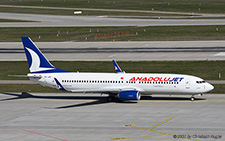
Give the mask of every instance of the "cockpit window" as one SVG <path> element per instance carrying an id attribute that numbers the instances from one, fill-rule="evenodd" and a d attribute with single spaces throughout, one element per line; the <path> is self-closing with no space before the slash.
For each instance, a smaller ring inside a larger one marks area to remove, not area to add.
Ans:
<path id="1" fill-rule="evenodd" d="M 196 81 L 196 83 L 200 84 L 205 83 L 205 81 Z"/>

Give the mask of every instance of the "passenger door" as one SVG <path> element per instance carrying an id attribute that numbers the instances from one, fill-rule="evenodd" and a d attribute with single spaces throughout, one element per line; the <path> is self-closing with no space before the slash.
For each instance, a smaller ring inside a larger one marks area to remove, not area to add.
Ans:
<path id="1" fill-rule="evenodd" d="M 185 83 L 185 87 L 186 89 L 190 89 L 190 80 L 188 78 Z"/>

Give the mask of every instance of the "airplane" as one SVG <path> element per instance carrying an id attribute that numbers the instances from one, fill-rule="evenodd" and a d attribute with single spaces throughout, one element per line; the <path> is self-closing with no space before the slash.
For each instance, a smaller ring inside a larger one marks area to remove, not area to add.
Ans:
<path id="1" fill-rule="evenodd" d="M 91 72 L 93 73 L 81 72 L 71 72 L 57 68 L 53 66 L 29 37 L 21 37 L 29 67 L 30 73 L 27 74 L 27 77 L 32 81 L 37 82 L 43 86 L 52 87 L 64 91 L 79 93 L 94 93 L 109 94 L 108 101 L 113 101 L 117 99 L 121 101 L 140 100 L 141 95 L 158 95 L 162 94 L 173 95 L 191 95 L 191 101 L 194 101 L 194 96 L 201 95 L 214 89 L 214 87 L 200 78 L 195 76 L 180 74 L 174 74 L 152 73 L 127 73 L 121 70 L 121 69 L 114 59 L 113 62 L 116 73 L 99 73 Z"/>

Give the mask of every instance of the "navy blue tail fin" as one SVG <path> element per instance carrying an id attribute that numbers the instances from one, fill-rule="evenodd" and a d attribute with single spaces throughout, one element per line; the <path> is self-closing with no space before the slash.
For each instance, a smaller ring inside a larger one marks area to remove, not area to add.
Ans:
<path id="1" fill-rule="evenodd" d="M 51 64 L 43 54 L 33 42 L 29 37 L 22 37 L 22 40 L 24 48 L 28 63 L 29 67 L 31 73 L 47 73 L 64 72 L 68 72 L 63 70 L 62 70 L 55 67 Z"/>
<path id="2" fill-rule="evenodd" d="M 115 60 L 113 60 L 113 62 L 116 73 L 123 73 L 123 72 L 120 68 L 118 64 L 117 64 Z"/>

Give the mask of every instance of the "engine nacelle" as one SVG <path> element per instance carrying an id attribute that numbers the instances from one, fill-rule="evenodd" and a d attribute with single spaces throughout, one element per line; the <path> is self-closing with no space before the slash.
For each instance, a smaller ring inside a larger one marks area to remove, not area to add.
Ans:
<path id="1" fill-rule="evenodd" d="M 118 96 L 120 100 L 140 100 L 141 94 L 140 96 L 139 91 L 135 90 L 126 90 L 128 91 L 123 91 L 119 92 Z"/>

